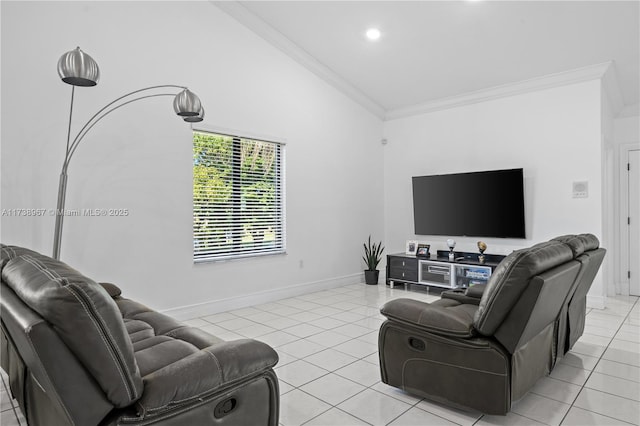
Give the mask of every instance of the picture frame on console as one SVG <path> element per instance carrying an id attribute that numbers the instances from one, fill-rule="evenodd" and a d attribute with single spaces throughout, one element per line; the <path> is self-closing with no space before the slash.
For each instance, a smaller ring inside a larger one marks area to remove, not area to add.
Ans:
<path id="1" fill-rule="evenodd" d="M 430 245 L 428 244 L 418 244 L 416 254 L 417 257 L 422 257 L 426 258 L 430 257 Z"/>
<path id="2" fill-rule="evenodd" d="M 406 248 L 405 253 L 408 255 L 414 255 L 415 257 L 417 250 L 418 246 L 418 242 L 414 240 L 407 240 L 406 243 Z"/>

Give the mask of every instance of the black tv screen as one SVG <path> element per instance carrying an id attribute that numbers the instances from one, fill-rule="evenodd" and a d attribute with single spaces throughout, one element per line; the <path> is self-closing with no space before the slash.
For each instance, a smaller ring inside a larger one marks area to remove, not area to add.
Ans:
<path id="1" fill-rule="evenodd" d="M 523 181 L 523 169 L 513 169 L 453 174 L 412 177 L 415 235 L 425 235 L 466 236 L 508 238 L 525 238 L 524 196 Z"/>

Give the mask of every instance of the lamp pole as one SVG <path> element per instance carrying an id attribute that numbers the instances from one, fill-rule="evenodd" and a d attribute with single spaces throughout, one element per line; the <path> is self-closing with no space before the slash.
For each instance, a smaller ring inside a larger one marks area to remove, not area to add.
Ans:
<path id="1" fill-rule="evenodd" d="M 204 110 L 198 97 L 184 86 L 174 85 L 162 85 L 150 86 L 127 93 L 104 106 L 88 120 L 70 143 L 71 128 L 74 100 L 75 86 L 95 86 L 99 78 L 99 68 L 93 59 L 78 48 L 74 50 L 68 52 L 61 57 L 58 63 L 58 73 L 64 82 L 72 85 L 72 90 L 66 150 L 59 181 L 53 249 L 53 258 L 59 259 L 60 253 L 68 175 L 67 172 L 70 161 L 78 146 L 89 131 L 101 120 L 114 111 L 130 103 L 145 99 L 156 97 L 170 96 L 174 97 L 173 105 L 175 112 L 187 122 L 198 122 L 203 120 Z M 172 93 L 158 92 L 166 89 L 172 89 Z"/>

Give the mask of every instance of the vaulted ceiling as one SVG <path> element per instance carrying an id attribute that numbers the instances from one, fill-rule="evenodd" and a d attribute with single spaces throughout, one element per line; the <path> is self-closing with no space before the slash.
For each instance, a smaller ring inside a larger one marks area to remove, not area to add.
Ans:
<path id="1" fill-rule="evenodd" d="M 381 117 L 398 115 L 462 96 L 508 87 L 512 84 L 561 76 L 609 70 L 618 88 L 622 106 L 635 106 L 640 100 L 640 1 L 464 1 L 265 1 L 213 2 L 220 8 Z M 365 38 L 366 29 L 378 28 L 382 35 L 376 42 Z"/>

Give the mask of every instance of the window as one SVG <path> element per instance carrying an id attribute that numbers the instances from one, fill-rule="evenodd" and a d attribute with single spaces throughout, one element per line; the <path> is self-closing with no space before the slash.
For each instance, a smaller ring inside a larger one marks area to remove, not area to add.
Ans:
<path id="1" fill-rule="evenodd" d="M 194 131 L 193 140 L 193 219 L 194 261 L 216 260 L 268 254 L 285 253 L 284 171 L 284 145 L 277 143 L 198 131 Z"/>

